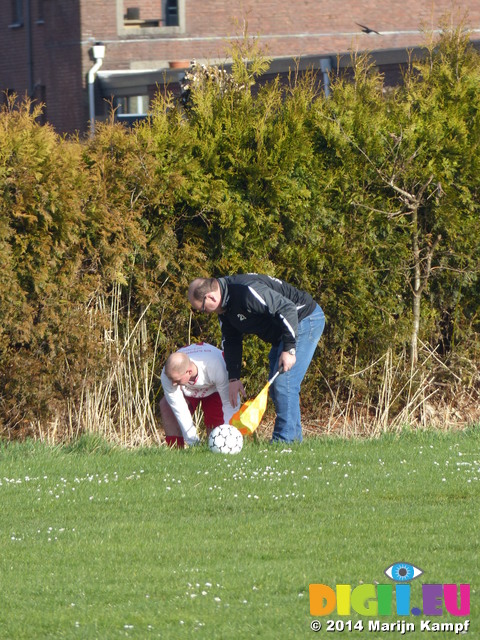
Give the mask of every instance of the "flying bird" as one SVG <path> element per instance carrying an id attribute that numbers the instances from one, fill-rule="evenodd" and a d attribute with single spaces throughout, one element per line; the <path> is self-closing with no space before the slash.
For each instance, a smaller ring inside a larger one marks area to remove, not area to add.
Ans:
<path id="1" fill-rule="evenodd" d="M 360 28 L 361 26 L 362 32 L 363 32 L 367 34 L 374 33 L 378 35 L 383 35 L 377 31 L 370 28 L 364 25 L 358 23 L 354 23 L 357 24 Z"/>

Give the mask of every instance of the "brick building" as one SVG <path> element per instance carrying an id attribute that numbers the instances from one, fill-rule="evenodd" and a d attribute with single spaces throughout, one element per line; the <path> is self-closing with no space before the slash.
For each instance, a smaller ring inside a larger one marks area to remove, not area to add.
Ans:
<path id="1" fill-rule="evenodd" d="M 3 98 L 8 91 L 21 97 L 27 95 L 45 104 L 44 119 L 62 133 L 89 132 L 89 124 L 106 117 L 109 111 L 109 101 L 117 106 L 117 113 L 125 118 L 145 113 L 157 86 L 167 82 L 174 87 L 182 73 L 175 64 L 185 65 L 191 60 L 214 63 L 228 63 L 228 45 L 246 29 L 248 33 L 258 37 L 267 55 L 273 58 L 271 74 L 285 73 L 297 63 L 303 68 L 316 68 L 326 81 L 325 72 L 332 66 L 349 66 L 350 50 L 369 51 L 389 82 L 398 82 L 400 65 L 407 60 L 407 50 L 421 47 L 425 40 L 424 30 L 437 30 L 446 16 L 470 29 L 472 40 L 480 37 L 480 1 L 466 0 L 462 3 L 462 16 L 452 16 L 452 0 L 433 0 L 427 3 L 416 0 L 345 0 L 341 3 L 324 0 L 298 0 L 294 2 L 242 0 L 236 4 L 226 0 L 3 0 L 0 4 L 0 88 Z"/>

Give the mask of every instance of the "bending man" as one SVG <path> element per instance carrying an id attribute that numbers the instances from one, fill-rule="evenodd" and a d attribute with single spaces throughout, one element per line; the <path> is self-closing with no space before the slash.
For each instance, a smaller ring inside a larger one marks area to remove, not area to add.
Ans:
<path id="1" fill-rule="evenodd" d="M 204 343 L 183 347 L 169 356 L 161 373 L 161 381 L 165 395 L 160 402 L 160 409 L 167 445 L 173 447 L 183 448 L 184 444 L 193 445 L 200 441 L 192 416 L 199 404 L 202 406 L 207 434 L 213 428 L 222 424 L 228 424 L 235 410 L 230 401 L 228 377 L 222 352 L 212 345 Z"/>
<path id="2" fill-rule="evenodd" d="M 224 353 L 229 380 L 229 395 L 231 402 L 240 394 L 245 395 L 241 377 L 241 370 L 243 339 L 244 334 L 254 334 L 272 346 L 269 355 L 270 377 L 281 367 L 284 373 L 276 378 L 269 390 L 277 413 L 272 439 L 288 442 L 302 440 L 302 431 L 300 409 L 300 387 L 325 326 L 325 319 L 323 311 L 310 295 L 277 278 L 258 274 L 242 274 L 217 278 L 198 278 L 191 282 L 188 292 L 189 302 L 195 310 L 218 314 L 222 332 Z"/>

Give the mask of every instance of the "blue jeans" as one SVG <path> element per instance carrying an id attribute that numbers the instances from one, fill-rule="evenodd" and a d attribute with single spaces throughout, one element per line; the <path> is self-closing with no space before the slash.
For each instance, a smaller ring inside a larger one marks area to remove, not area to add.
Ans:
<path id="1" fill-rule="evenodd" d="M 270 387 L 270 394 L 276 410 L 276 417 L 272 440 L 288 442 L 296 441 L 301 442 L 303 438 L 300 411 L 300 387 L 314 354 L 317 345 L 325 327 L 325 317 L 322 309 L 317 305 L 313 312 L 299 323 L 296 347 L 296 361 L 294 366 L 288 371 L 279 375 Z M 278 369 L 278 362 L 283 349 L 283 342 L 279 345 L 273 346 L 269 354 L 270 370 L 270 378 Z"/>

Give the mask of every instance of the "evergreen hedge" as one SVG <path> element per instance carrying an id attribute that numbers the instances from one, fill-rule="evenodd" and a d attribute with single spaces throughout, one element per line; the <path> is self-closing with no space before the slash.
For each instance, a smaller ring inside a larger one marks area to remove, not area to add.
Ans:
<path id="1" fill-rule="evenodd" d="M 305 406 L 314 412 L 331 395 L 339 400 L 352 390 L 375 401 L 371 381 L 383 372 L 373 365 L 389 353 L 403 382 L 421 358 L 447 390 L 452 379 L 471 389 L 476 383 L 478 363 L 480 128 L 480 59 L 463 30 L 445 30 L 439 38 L 428 43 L 426 59 L 410 62 L 402 87 L 387 88 L 367 56 L 352 57 L 353 75 L 332 77 L 330 97 L 324 97 L 313 71 L 283 83 L 257 84 L 269 61 L 240 46 L 233 49 L 232 76 L 216 68 L 193 67 L 189 72 L 181 101 L 167 92 L 158 94 L 148 120 L 130 130 L 112 121 L 98 125 L 93 139 L 66 139 L 36 122 L 40 108 L 9 99 L 0 114 L 0 386 L 1 424 L 6 436 L 63 414 L 80 401 L 86 386 L 107 376 L 115 354 L 109 347 L 113 312 L 126 333 L 141 317 L 146 323 L 141 359 L 156 350 L 156 374 L 168 353 L 191 340 L 220 341 L 217 319 L 190 314 L 185 292 L 190 280 L 197 276 L 256 271 L 277 275 L 310 292 L 326 311 L 327 329 L 305 384 Z M 254 387 L 265 379 L 266 346 L 250 338 L 245 348 L 245 373 Z M 152 405 L 160 392 L 157 378 L 151 389 Z M 361 370 L 370 370 L 369 376 L 354 375 Z"/>

